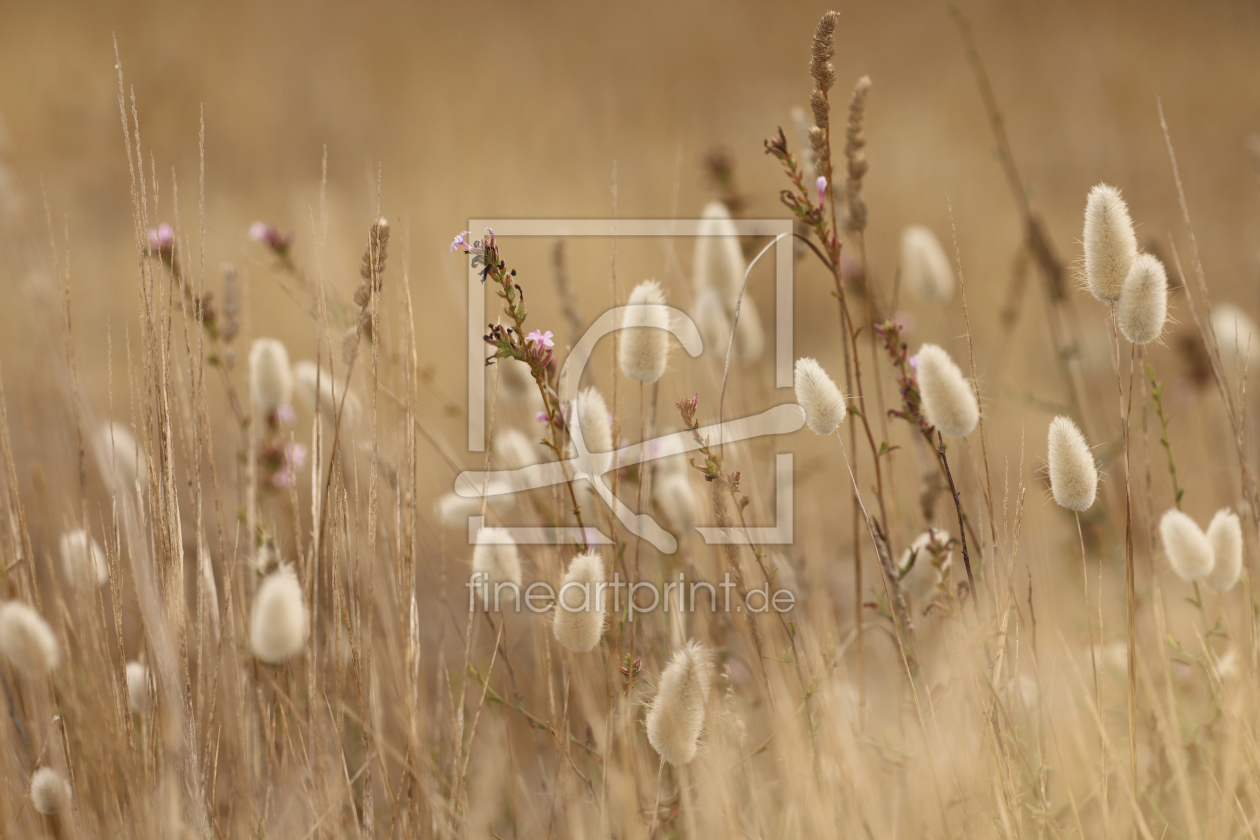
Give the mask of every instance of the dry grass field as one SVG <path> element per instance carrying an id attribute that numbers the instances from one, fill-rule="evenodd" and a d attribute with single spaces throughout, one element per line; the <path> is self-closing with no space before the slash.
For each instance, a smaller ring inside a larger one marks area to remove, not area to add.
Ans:
<path id="1" fill-rule="evenodd" d="M 0 837 L 916 838 L 1244 838 L 1260 836 L 1260 605 L 1254 589 L 1260 531 L 1260 327 L 1260 7 L 1247 3 L 870 3 L 835 10 L 799 3 L 189 3 L 53 1 L 5 8 L 0 50 L 0 576 Z M 471 220 L 656 220 L 663 232 L 698 224 L 701 235 L 558 237 L 467 231 Z M 469 285 L 485 302 L 485 424 L 487 451 L 469 445 Z M 781 348 L 773 237 L 730 235 L 739 221 L 792 220 L 792 332 Z M 716 587 L 679 610 L 667 583 Z M 796 363 L 793 387 L 776 380 L 776 364 Z"/>

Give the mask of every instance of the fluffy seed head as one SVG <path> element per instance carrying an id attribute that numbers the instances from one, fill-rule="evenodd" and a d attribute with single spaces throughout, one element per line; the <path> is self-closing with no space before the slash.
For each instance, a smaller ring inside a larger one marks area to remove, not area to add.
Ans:
<path id="1" fill-rule="evenodd" d="M 586 453 L 578 456 L 577 461 L 578 470 L 592 477 L 600 476 L 610 468 L 612 459 L 611 452 L 613 448 L 609 413 L 602 395 L 596 388 L 590 387 L 578 393 L 576 415 Z"/>
<path id="2" fill-rule="evenodd" d="M 954 294 L 955 279 L 949 258 L 934 233 L 925 226 L 915 225 L 904 228 L 901 238 L 901 282 L 909 293 L 924 303 L 948 303 Z"/>
<path id="3" fill-rule="evenodd" d="M 619 349 L 621 371 L 630 379 L 647 383 L 656 382 L 665 372 L 669 351 L 669 311 L 665 306 L 665 295 L 660 286 L 655 280 L 646 280 L 635 287 L 629 295 L 628 305 L 651 305 L 651 309 L 628 312 L 624 317 Z"/>
<path id="4" fill-rule="evenodd" d="M 293 365 L 294 394 L 299 405 L 309 414 L 317 413 L 329 427 L 334 426 L 338 409 L 341 404 L 343 391 L 342 383 L 335 381 L 332 373 L 326 369 L 320 369 L 314 361 L 302 360 Z M 346 396 L 342 413 L 343 421 L 350 425 L 354 425 L 360 413 L 360 404 L 358 399 L 352 392 Z"/>
<path id="5" fill-rule="evenodd" d="M 965 437 L 973 431 L 979 420 L 979 410 L 975 395 L 970 384 L 946 351 L 936 345 L 924 344 L 917 353 L 917 379 L 925 418 L 944 435 L 950 437 Z"/>
<path id="6" fill-rule="evenodd" d="M 79 588 L 105 584 L 108 580 L 108 568 L 104 552 L 98 544 L 85 529 L 74 529 L 61 535 L 59 542 L 59 552 L 62 569 L 67 580 L 74 586 Z"/>
<path id="7" fill-rule="evenodd" d="M 1260 348 L 1260 330 L 1245 312 L 1230 303 L 1222 303 L 1213 307 L 1210 320 L 1219 348 L 1223 364 L 1240 366 L 1251 362 Z"/>
<path id="8" fill-rule="evenodd" d="M 1060 415 L 1050 422 L 1048 444 L 1048 464 L 1052 493 L 1057 504 L 1070 510 L 1083 511 L 1091 507 L 1095 499 L 1098 480 L 1097 467 L 1082 433 L 1070 418 Z"/>
<path id="9" fill-rule="evenodd" d="M 540 459 L 538 447 L 525 433 L 516 428 L 508 427 L 496 432 L 493 439 L 492 456 L 495 464 L 501 468 L 514 470 L 521 469 L 537 464 Z"/>
<path id="10" fill-rule="evenodd" d="M 604 588 L 605 572 L 602 559 L 598 553 L 592 551 L 577 555 L 571 562 L 563 578 L 556 603 L 553 630 L 557 641 L 567 649 L 578 653 L 589 651 L 597 646 L 604 630 L 605 618 L 604 602 L 605 594 Z"/>
<path id="11" fill-rule="evenodd" d="M 711 201 L 703 210 L 695 247 L 694 269 L 694 287 L 697 298 L 705 288 L 717 289 L 728 309 L 732 309 L 742 286 L 746 265 L 736 228 L 725 204 L 719 201 Z"/>
<path id="12" fill-rule="evenodd" d="M 825 436 L 832 434 L 845 419 L 846 411 L 844 395 L 818 362 L 814 358 L 804 357 L 797 360 L 795 366 L 794 386 L 797 402 L 804 412 L 807 426 L 816 434 Z"/>
<path id="13" fill-rule="evenodd" d="M 653 491 L 657 508 L 665 517 L 675 535 L 680 537 L 690 531 L 695 526 L 698 516 L 698 504 L 686 472 L 669 472 L 660 474 L 653 484 Z"/>
<path id="14" fill-rule="evenodd" d="M 704 727 L 705 709 L 712 681 L 712 668 L 707 651 L 693 640 L 677 650 L 659 680 L 657 694 L 647 715 L 646 723 L 649 742 L 663 759 L 676 766 L 682 766 L 691 762 L 696 755 L 699 737 Z"/>
<path id="15" fill-rule="evenodd" d="M 257 591 L 251 615 L 250 641 L 253 654 L 263 662 L 276 663 L 299 654 L 305 645 L 309 629 L 309 615 L 304 602 L 302 589 L 292 568 L 286 564 L 265 578 Z"/>
<path id="16" fill-rule="evenodd" d="M 71 792 L 68 782 L 53 768 L 45 766 L 36 770 L 32 777 L 30 794 L 33 805 L 37 812 L 46 816 L 57 815 L 67 810 L 70 804 Z"/>
<path id="17" fill-rule="evenodd" d="M 10 601 L 0 605 L 0 653 L 24 676 L 32 678 L 42 677 L 53 670 L 59 662 L 59 650 L 56 638 L 50 627 L 38 613 L 26 603 Z"/>
<path id="18" fill-rule="evenodd" d="M 468 517 L 481 514 L 483 502 L 480 485 L 477 489 L 478 495 L 468 499 L 453 492 L 442 495 L 435 504 L 435 512 L 443 525 L 450 527 L 466 527 Z M 486 489 L 485 503 L 487 507 L 501 514 L 511 511 L 515 506 L 515 498 L 511 486 L 505 482 L 488 482 Z"/>
<path id="19" fill-rule="evenodd" d="M 499 542 L 503 535 L 492 535 L 486 528 L 477 533 L 472 560 L 473 574 L 481 573 L 475 582 L 487 605 L 497 605 L 503 601 L 514 602 L 522 581 L 521 565 L 517 545 L 507 536 L 505 542 Z"/>
<path id="20" fill-rule="evenodd" d="M 1212 546 L 1208 538 L 1191 517 L 1174 508 L 1165 512 L 1159 523 L 1160 535 L 1171 565 L 1176 574 L 1188 583 L 1204 579 L 1212 572 L 1214 561 Z"/>
<path id="21" fill-rule="evenodd" d="M 1118 190 L 1105 184 L 1099 184 L 1090 191 L 1087 201 L 1083 235 L 1085 276 L 1089 291 L 1101 302 L 1114 302 L 1120 298 L 1125 281 L 1138 254 L 1136 237 L 1128 209 Z"/>
<path id="22" fill-rule="evenodd" d="M 293 380 L 287 351 L 283 343 L 275 339 L 259 338 L 253 342 L 250 353 L 249 362 L 251 396 L 255 407 L 261 413 L 266 414 L 290 404 L 293 387 Z"/>
<path id="23" fill-rule="evenodd" d="M 1211 572 L 1207 575 L 1206 582 L 1215 590 L 1222 593 L 1226 592 L 1234 586 L 1240 575 L 1243 562 L 1243 537 L 1239 516 L 1228 509 L 1222 509 L 1217 512 L 1208 527 L 1206 535 L 1211 547 L 1214 561 Z"/>
<path id="24" fill-rule="evenodd" d="M 1135 259 L 1122 288 L 1117 311 L 1118 326 L 1125 337 L 1134 344 L 1146 344 L 1159 338 L 1167 316 L 1167 279 L 1163 264 L 1151 254 L 1141 254 Z"/>
<path id="25" fill-rule="evenodd" d="M 943 573 L 948 570 L 952 561 L 952 552 L 949 546 L 950 538 L 946 532 L 932 527 L 915 539 L 902 555 L 899 563 L 900 583 L 903 592 L 915 600 L 924 600 L 936 592 L 943 579 Z"/>
<path id="26" fill-rule="evenodd" d="M 145 665 L 137 661 L 131 661 L 125 665 L 125 674 L 130 700 L 130 707 L 134 713 L 144 714 L 152 707 L 152 685 L 149 671 Z"/>
<path id="27" fill-rule="evenodd" d="M 704 353 L 723 358 L 729 344 L 731 332 L 731 320 L 728 316 L 720 292 L 712 288 L 706 288 L 697 292 L 694 304 L 694 321 L 703 341 Z"/>
<path id="28" fill-rule="evenodd" d="M 10 601 L 0 605 L 0 651 L 10 663 L 24 675 L 33 678 L 47 674 L 56 667 L 60 657 L 57 645 L 57 639 L 47 621 L 25 603 L 18 601 Z"/>
<path id="29" fill-rule="evenodd" d="M 736 336 L 735 357 L 741 364 L 749 365 L 758 361 L 764 353 L 765 343 L 765 334 L 759 310 L 751 296 L 744 294 L 735 328 Z M 721 352 L 725 354 L 725 347 Z"/>
<path id="30" fill-rule="evenodd" d="M 105 484 L 114 492 L 125 491 L 134 487 L 138 476 L 144 472 L 145 466 L 144 454 L 139 448 L 130 428 L 125 424 L 115 421 L 110 421 L 101 425 L 95 437 L 94 450 Z"/>

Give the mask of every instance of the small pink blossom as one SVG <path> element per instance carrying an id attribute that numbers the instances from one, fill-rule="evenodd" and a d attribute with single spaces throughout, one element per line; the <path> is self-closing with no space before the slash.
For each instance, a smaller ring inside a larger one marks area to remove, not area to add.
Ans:
<path id="1" fill-rule="evenodd" d="M 450 247 L 450 251 L 453 252 L 459 249 L 469 249 L 473 246 L 464 239 L 470 235 L 470 231 L 465 230 L 455 236 L 453 241 Z"/>
<path id="2" fill-rule="evenodd" d="M 826 191 L 828 184 L 826 177 L 819 175 L 816 181 L 816 187 L 818 195 L 818 200 L 820 207 L 824 204 Z"/>
<path id="3" fill-rule="evenodd" d="M 249 237 L 252 241 L 259 242 L 266 241 L 269 228 L 264 222 L 256 221 L 249 227 Z"/>
<path id="4" fill-rule="evenodd" d="M 296 421 L 296 415 L 292 406 L 287 405 L 283 405 L 276 409 L 276 418 L 279 423 L 285 425 L 293 425 Z"/>
<path id="5" fill-rule="evenodd" d="M 174 234 L 172 226 L 166 223 L 162 223 L 155 229 L 148 230 L 150 253 L 156 256 L 167 256 L 172 253 L 174 245 Z"/>
<path id="6" fill-rule="evenodd" d="M 535 330 L 526 336 L 526 341 L 540 346 L 544 346 L 550 349 L 554 347 L 553 335 L 552 331 L 543 332 L 539 330 Z"/>

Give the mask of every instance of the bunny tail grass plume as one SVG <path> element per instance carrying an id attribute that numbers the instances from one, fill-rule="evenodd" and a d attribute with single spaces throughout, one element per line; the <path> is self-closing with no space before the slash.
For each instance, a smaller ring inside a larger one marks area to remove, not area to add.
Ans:
<path id="1" fill-rule="evenodd" d="M 1210 319 L 1216 337 L 1223 363 L 1230 365 L 1248 363 L 1254 358 L 1260 343 L 1260 330 L 1245 312 L 1230 303 L 1220 303 L 1212 308 Z"/>
<path id="2" fill-rule="evenodd" d="M 522 574 L 518 547 L 505 530 L 495 535 L 485 528 L 478 532 L 472 558 L 472 567 L 476 588 L 482 593 L 483 603 L 497 610 L 502 598 L 515 603 L 522 580 Z"/>
<path id="3" fill-rule="evenodd" d="M 560 587 L 553 626 L 554 635 L 559 643 L 571 651 L 580 653 L 590 651 L 598 645 L 604 630 L 605 571 L 602 559 L 597 552 L 588 552 L 577 555 L 571 562 Z"/>
<path id="4" fill-rule="evenodd" d="M 765 343 L 765 334 L 758 308 L 751 296 L 745 294 L 740 305 L 738 320 L 735 327 L 736 357 L 743 364 L 747 365 L 757 362 L 764 353 Z"/>
<path id="5" fill-rule="evenodd" d="M 1089 291 L 1101 302 L 1114 302 L 1120 298 L 1125 281 L 1138 254 L 1136 237 L 1127 206 L 1116 188 L 1100 183 L 1090 191 L 1087 201 L 1083 233 L 1085 276 Z"/>
<path id="6" fill-rule="evenodd" d="M 293 388 L 293 380 L 287 351 L 283 343 L 275 339 L 259 338 L 253 342 L 249 357 L 250 386 L 252 400 L 258 411 L 264 414 L 274 412 L 283 406 L 290 404 Z"/>
<path id="7" fill-rule="evenodd" d="M 494 435 L 492 446 L 492 455 L 495 465 L 501 468 L 514 470 L 521 469 L 537 464 L 540 459 L 539 449 L 525 433 L 513 427 L 498 430 Z"/>
<path id="8" fill-rule="evenodd" d="M 1050 422 L 1048 441 L 1048 464 L 1052 493 L 1057 504 L 1067 509 L 1080 512 L 1089 509 L 1095 501 L 1098 479 L 1098 472 L 1090 450 L 1081 432 L 1070 418 L 1061 415 Z"/>
<path id="9" fill-rule="evenodd" d="M 669 310 L 664 306 L 666 298 L 659 284 L 654 280 L 645 280 L 632 290 L 628 299 L 629 305 L 647 305 L 651 307 L 625 313 L 619 349 L 621 370 L 628 378 L 649 384 L 658 381 L 665 371 L 669 352 Z"/>
<path id="10" fill-rule="evenodd" d="M 703 729 L 705 717 L 705 707 L 710 691 L 712 675 L 708 652 L 693 640 L 677 650 L 659 680 L 657 694 L 647 714 L 646 723 L 648 738 L 652 746 L 664 760 L 675 766 L 682 766 L 691 762 L 696 755 L 699 737 Z"/>
<path id="11" fill-rule="evenodd" d="M 331 371 L 319 368 L 314 361 L 304 360 L 294 363 L 293 370 L 294 394 L 300 407 L 309 414 L 318 414 L 329 427 L 334 426 L 338 409 L 342 402 L 343 388 L 341 383 L 336 382 Z M 352 392 L 346 396 L 342 411 L 343 419 L 350 425 L 354 425 L 359 415 L 360 405 L 356 396 Z"/>
<path id="12" fill-rule="evenodd" d="M 577 469 L 592 478 L 602 475 L 610 468 L 612 458 L 611 451 L 613 447 L 611 433 L 610 416 L 603 396 L 596 388 L 590 387 L 578 393 L 576 414 L 584 447 L 586 452 L 577 456 Z"/>
<path id="13" fill-rule="evenodd" d="M 1212 546 L 1208 538 L 1191 517 L 1175 509 L 1169 509 L 1162 517 L 1159 524 L 1160 535 L 1171 566 L 1177 575 L 1187 582 L 1193 582 L 1203 579 L 1212 572 L 1214 561 Z"/>
<path id="14" fill-rule="evenodd" d="M 827 436 L 833 433 L 845 419 L 846 411 L 844 395 L 818 362 L 812 358 L 804 357 L 797 360 L 795 366 L 794 386 L 797 402 L 804 412 L 806 424 L 815 434 Z"/>
<path id="15" fill-rule="evenodd" d="M 670 472 L 662 475 L 653 483 L 653 491 L 657 508 L 665 517 L 675 536 L 680 538 L 695 527 L 699 515 L 698 504 L 686 472 Z"/>
<path id="16" fill-rule="evenodd" d="M 309 615 L 303 599 L 302 589 L 291 566 L 284 565 L 264 579 L 257 592 L 251 613 L 250 630 L 250 644 L 254 655 L 263 662 L 277 663 L 300 653 L 305 645 L 309 629 Z"/>
<path id="17" fill-rule="evenodd" d="M 112 492 L 134 488 L 138 476 L 145 471 L 145 459 L 130 428 L 124 424 L 116 421 L 109 421 L 101 425 L 94 439 L 94 451 L 104 480 Z"/>
<path id="18" fill-rule="evenodd" d="M 955 281 L 949 258 L 934 233 L 926 226 L 914 225 L 903 229 L 901 240 L 901 272 L 902 284 L 912 296 L 925 303 L 947 303 L 953 298 Z"/>
<path id="19" fill-rule="evenodd" d="M 1146 344 L 1159 338 L 1167 316 L 1167 280 L 1164 265 L 1151 254 L 1141 254 L 1135 259 L 1122 288 L 1117 311 L 1118 325 L 1124 336 L 1133 344 Z"/>
<path id="20" fill-rule="evenodd" d="M 71 797 L 71 791 L 68 783 L 61 774 L 51 767 L 46 766 L 38 769 L 32 776 L 30 794 L 33 806 L 38 813 L 47 816 L 55 816 L 69 809 Z"/>
<path id="21" fill-rule="evenodd" d="M 949 535 L 942 530 L 930 528 L 912 542 L 903 554 L 898 565 L 901 590 L 911 598 L 922 601 L 937 591 L 944 578 L 943 572 L 948 570 L 952 561 Z"/>
<path id="22" fill-rule="evenodd" d="M 0 653 L 23 675 L 32 678 L 42 677 L 57 667 L 59 660 L 59 650 L 56 638 L 50 627 L 34 609 L 22 602 L 10 601 L 0 605 Z"/>
<path id="23" fill-rule="evenodd" d="M 1228 592 L 1240 578 L 1243 560 L 1243 537 L 1239 516 L 1228 509 L 1222 509 L 1216 513 L 1209 525 L 1206 534 L 1213 556 L 1213 568 L 1206 578 L 1207 584 L 1220 593 Z"/>
<path id="24" fill-rule="evenodd" d="M 76 588 L 80 588 L 105 584 L 108 580 L 108 568 L 104 553 L 98 543 L 83 529 L 74 529 L 61 535 L 59 542 L 59 554 L 63 572 L 67 580 Z"/>
<path id="25" fill-rule="evenodd" d="M 697 300 L 705 289 L 713 289 L 718 291 L 726 308 L 732 311 L 743 282 L 744 274 L 747 268 L 736 227 L 725 204 L 719 201 L 712 201 L 704 207 L 696 239 L 693 269 L 693 282 Z"/>
<path id="26" fill-rule="evenodd" d="M 979 408 L 971 386 L 946 351 L 936 345 L 923 344 L 917 354 L 917 378 L 924 413 L 928 421 L 946 437 L 965 437 L 973 431 L 979 420 Z"/>
<path id="27" fill-rule="evenodd" d="M 720 291 L 710 288 L 706 288 L 697 294 L 694 304 L 694 321 L 703 340 L 705 353 L 720 357 L 724 356 L 730 340 L 731 328 L 731 320 L 727 315 Z"/>
<path id="28" fill-rule="evenodd" d="M 125 674 L 130 700 L 130 706 L 133 712 L 144 715 L 152 706 L 152 690 L 150 674 L 146 666 L 138 661 L 131 661 L 125 665 Z"/>

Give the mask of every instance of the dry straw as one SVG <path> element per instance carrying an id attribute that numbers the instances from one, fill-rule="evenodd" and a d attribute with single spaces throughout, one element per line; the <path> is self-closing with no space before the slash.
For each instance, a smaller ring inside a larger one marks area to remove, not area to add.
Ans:
<path id="1" fill-rule="evenodd" d="M 1090 191 L 1087 201 L 1083 234 L 1085 278 L 1089 291 L 1101 302 L 1115 302 L 1120 298 L 1125 281 L 1138 254 L 1136 237 L 1128 209 L 1118 190 L 1105 184 L 1099 184 Z"/>
<path id="2" fill-rule="evenodd" d="M 1142 345 L 1157 340 L 1162 332 L 1167 315 L 1167 302 L 1168 292 L 1165 268 L 1159 260 L 1150 254 L 1141 254 L 1134 261 L 1123 286 L 1117 310 L 1118 325 L 1124 336 L 1134 344 Z"/>
<path id="3" fill-rule="evenodd" d="M 979 420 L 979 408 L 972 388 L 957 365 L 943 348 L 930 344 L 923 344 L 916 355 L 917 379 L 924 413 L 929 423 L 947 437 L 965 437 L 973 431 Z"/>
<path id="4" fill-rule="evenodd" d="M 845 419 L 846 411 L 844 395 L 818 362 L 812 358 L 804 357 L 797 360 L 795 366 L 794 386 L 796 399 L 805 416 L 805 422 L 812 431 L 819 435 L 831 435 Z"/>
<path id="5" fill-rule="evenodd" d="M 30 794 L 33 806 L 37 812 L 46 816 L 55 816 L 68 810 L 71 798 L 71 791 L 68 783 L 61 774 L 51 767 L 45 766 L 36 770 L 32 777 Z"/>
<path id="6" fill-rule="evenodd" d="M 295 656 L 303 650 L 309 630 L 309 615 L 303 599 L 302 589 L 292 568 L 286 564 L 265 578 L 256 595 L 250 620 L 250 643 L 254 655 L 263 662 L 276 663 Z"/>
<path id="7" fill-rule="evenodd" d="M 1207 584 L 1217 591 L 1223 593 L 1229 591 L 1239 579 L 1243 562 L 1243 537 L 1239 516 L 1228 509 L 1222 509 L 1217 512 L 1208 527 L 1206 535 L 1211 548 L 1214 562 L 1211 571 L 1206 578 Z"/>
<path id="8" fill-rule="evenodd" d="M 935 235 L 929 228 L 921 225 L 913 225 L 904 229 L 901 238 L 901 283 L 913 297 L 925 303 L 947 303 L 952 299 L 955 288 L 955 279 L 948 256 Z"/>
<path id="9" fill-rule="evenodd" d="M 251 398 L 256 409 L 263 414 L 272 413 L 291 403 L 293 379 L 286 347 L 280 341 L 268 338 L 259 338 L 253 342 L 249 357 L 249 365 Z"/>
<path id="10" fill-rule="evenodd" d="M 952 552 L 949 547 L 950 537 L 946 532 L 932 527 L 917 537 L 904 553 L 899 562 L 900 587 L 905 594 L 916 600 L 923 600 L 937 592 L 944 578 L 943 572 L 948 569 L 952 561 Z"/>
<path id="11" fill-rule="evenodd" d="M 637 309 L 627 311 L 623 320 L 619 349 L 619 361 L 622 372 L 630 379 L 650 384 L 660 379 L 666 368 L 669 350 L 669 309 L 665 306 L 666 296 L 656 280 L 646 280 L 636 286 L 630 293 L 628 304 L 642 306 Z"/>
<path id="12" fill-rule="evenodd" d="M 1208 538 L 1191 517 L 1176 509 L 1170 509 L 1164 513 L 1158 525 L 1164 548 L 1174 572 L 1185 581 L 1194 582 L 1204 579 L 1212 572 L 1214 563 L 1213 548 Z"/>
<path id="13" fill-rule="evenodd" d="M 605 620 L 605 572 L 602 558 L 594 551 L 577 555 L 571 562 L 563 578 L 558 595 L 553 626 L 554 635 L 559 643 L 571 651 L 580 653 L 590 651 L 598 645 L 604 630 Z"/>
<path id="14" fill-rule="evenodd" d="M 1052 494 L 1057 504 L 1070 510 L 1081 512 L 1091 507 L 1095 500 L 1098 481 L 1098 472 L 1086 440 L 1074 422 L 1069 417 L 1059 416 L 1050 422 L 1048 440 L 1048 463 Z"/>
<path id="15" fill-rule="evenodd" d="M 0 654 L 19 672 L 28 678 L 38 678 L 46 675 L 58 666 L 59 659 L 59 647 L 53 631 L 40 615 L 30 605 L 17 601 L 9 601 L 0 606 Z"/>
<path id="16" fill-rule="evenodd" d="M 693 640 L 677 650 L 659 680 L 657 694 L 647 714 L 646 723 L 648 738 L 652 746 L 664 760 L 675 766 L 687 765 L 695 758 L 705 719 L 705 706 L 711 689 L 712 669 L 708 652 Z"/>
<path id="17" fill-rule="evenodd" d="M 83 529 L 74 529 L 61 535 L 59 542 L 59 554 L 63 573 L 72 586 L 79 588 L 105 584 L 109 580 L 108 567 L 104 553 L 99 544 Z"/>

